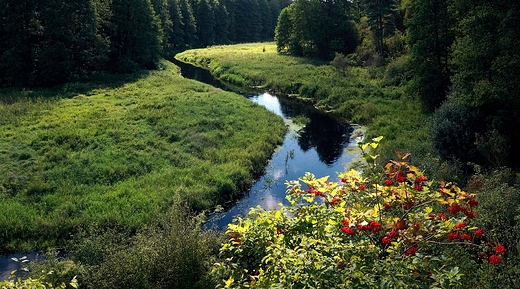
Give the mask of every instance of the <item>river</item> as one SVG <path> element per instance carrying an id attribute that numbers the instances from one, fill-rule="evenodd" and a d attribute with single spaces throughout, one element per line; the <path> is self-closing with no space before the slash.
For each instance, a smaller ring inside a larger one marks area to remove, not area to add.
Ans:
<path id="1" fill-rule="evenodd" d="M 318 177 L 329 175 L 331 180 L 337 180 L 337 173 L 345 170 L 345 166 L 352 161 L 355 156 L 344 152 L 350 146 L 355 146 L 355 141 L 350 137 L 355 127 L 337 120 L 328 114 L 319 111 L 309 104 L 291 98 L 273 95 L 264 91 L 250 92 L 241 93 L 250 100 L 264 107 L 283 118 L 288 128 L 283 144 L 274 153 L 265 170 L 265 174 L 258 179 L 242 199 L 222 212 L 213 214 L 209 218 L 207 226 L 216 229 L 224 229 L 236 215 L 245 215 L 251 207 L 260 206 L 267 209 L 276 209 L 279 203 L 288 204 L 285 198 L 286 188 L 284 184 L 286 180 L 296 180 L 307 172 L 311 172 Z M 217 80 L 206 70 L 186 64 L 175 62 L 181 69 L 181 73 L 184 77 L 194 79 L 227 90 L 234 90 Z M 32 261 L 39 257 L 35 251 L 28 254 L 15 254 L 0 256 L 0 280 L 8 279 L 10 271 L 20 268 L 20 264 L 10 259 L 14 257 L 19 258 L 25 255 Z"/>
<path id="2" fill-rule="evenodd" d="M 296 180 L 307 172 L 311 172 L 318 177 L 329 176 L 331 181 L 337 180 L 337 173 L 344 171 L 346 166 L 354 159 L 354 155 L 346 153 L 346 149 L 350 146 L 355 146 L 356 142 L 351 136 L 356 127 L 339 121 L 330 115 L 316 109 L 310 104 L 291 98 L 280 96 L 276 96 L 264 91 L 242 92 L 242 94 L 250 100 L 264 107 L 283 118 L 288 128 L 283 144 L 273 155 L 266 168 L 265 173 L 260 179 L 256 181 L 244 197 L 231 207 L 222 212 L 211 215 L 208 221 L 208 226 L 218 229 L 223 229 L 236 215 L 245 215 L 251 207 L 261 206 L 266 209 L 276 209 L 279 203 L 288 204 L 285 198 L 286 189 L 285 180 Z M 206 70 L 179 62 L 174 63 L 181 67 L 181 73 L 184 77 L 201 81 L 226 90 L 233 90 L 217 80 Z"/>

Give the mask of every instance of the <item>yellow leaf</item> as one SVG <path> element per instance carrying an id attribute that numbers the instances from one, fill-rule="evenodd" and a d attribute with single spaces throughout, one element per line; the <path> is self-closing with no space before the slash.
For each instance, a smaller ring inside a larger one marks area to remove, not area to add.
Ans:
<path id="1" fill-rule="evenodd" d="M 321 183 L 323 183 L 327 182 L 327 181 L 329 177 L 330 176 L 324 176 L 326 177 L 319 178 L 317 181 Z"/>
<path id="2" fill-rule="evenodd" d="M 425 210 L 425 212 L 429 214 L 430 213 L 433 211 L 433 208 L 429 207 L 426 207 Z"/>
<path id="3" fill-rule="evenodd" d="M 419 173 L 420 171 L 420 169 L 412 165 L 410 165 L 409 168 L 409 170 L 415 173 Z"/>
<path id="4" fill-rule="evenodd" d="M 375 142 L 380 142 L 383 138 L 383 136 L 380 136 L 376 138 L 371 139 Z"/>
<path id="5" fill-rule="evenodd" d="M 231 287 L 232 283 L 233 285 L 234 280 L 233 276 L 229 276 L 231 277 L 225 282 L 226 286 L 227 287 Z"/>

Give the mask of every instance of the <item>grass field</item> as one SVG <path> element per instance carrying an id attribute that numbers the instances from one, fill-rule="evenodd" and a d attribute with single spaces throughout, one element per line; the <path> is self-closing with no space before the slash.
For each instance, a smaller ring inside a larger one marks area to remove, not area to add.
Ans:
<path id="1" fill-rule="evenodd" d="M 270 42 L 209 47 L 209 48 L 189 50 L 176 55 L 176 59 L 209 69 L 215 76 L 225 81 L 244 86 L 255 86 L 264 87 L 281 94 L 290 95 L 313 102 L 315 106 L 324 111 L 328 111 L 349 122 L 367 126 L 368 137 L 385 136 L 383 154 L 387 159 L 395 156 L 394 149 L 411 152 L 418 164 L 428 169 L 435 162 L 430 143 L 428 116 L 422 113 L 419 104 L 405 93 L 406 75 L 405 59 L 398 59 L 382 67 L 372 67 L 350 66 L 344 71 L 336 69 L 329 63 L 313 59 L 301 58 L 278 54 L 275 43 Z"/>
<path id="2" fill-rule="evenodd" d="M 283 139 L 285 128 L 282 120 L 265 109 L 236 94 L 230 93 L 180 77 L 176 66 L 163 61 L 161 70 L 128 76 L 101 76 L 89 83 L 75 83 L 53 89 L 29 90 L 0 90 L 0 229 L 0 250 L 25 249 L 58 245 L 79 229 L 90 226 L 117 228 L 131 233 L 171 206 L 176 194 L 187 201 L 191 208 L 200 211 L 231 200 L 244 192 L 264 169 L 266 163 L 275 148 Z"/>

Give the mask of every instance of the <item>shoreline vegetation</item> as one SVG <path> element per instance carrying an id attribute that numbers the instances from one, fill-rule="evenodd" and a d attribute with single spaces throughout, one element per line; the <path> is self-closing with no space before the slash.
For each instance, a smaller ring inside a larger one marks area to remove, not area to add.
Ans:
<path id="1" fill-rule="evenodd" d="M 218 79 L 237 86 L 263 88 L 272 92 L 296 98 L 313 103 L 315 107 L 345 121 L 367 127 L 367 139 L 381 135 L 385 136 L 385 146 L 381 154 L 389 159 L 395 155 L 395 150 L 411 152 L 417 162 L 427 169 L 439 161 L 433 156 L 429 132 L 429 116 L 421 111 L 420 104 L 404 93 L 407 76 L 404 56 L 382 66 L 374 67 L 348 66 L 344 69 L 337 69 L 331 63 L 316 59 L 290 56 L 277 53 L 276 44 L 271 42 L 223 45 L 187 50 L 176 55 L 176 60 L 207 69 Z"/>
<path id="2" fill-rule="evenodd" d="M 42 249 L 63 245 L 80 231 L 95 227 L 99 230 L 118 228 L 121 232 L 136 232 L 170 208 L 176 197 L 181 198 L 192 211 L 200 212 L 233 200 L 243 193 L 263 171 L 266 163 L 275 148 L 283 139 L 285 127 L 281 119 L 265 109 L 236 94 L 183 78 L 177 74 L 178 68 L 169 62 L 162 61 L 160 70 L 136 74 L 126 80 L 123 76 L 107 76 L 110 80 L 87 83 L 73 83 L 51 89 L 17 90 L 2 90 L 0 106 L 0 194 L 2 198 L 0 205 L 0 251 Z"/>
<path id="3" fill-rule="evenodd" d="M 384 136 L 384 142 L 379 148 L 378 161 L 382 168 L 385 162 L 396 159 L 396 154 L 411 153 L 406 160 L 421 168 L 422 173 L 430 176 L 432 182 L 450 181 L 477 195 L 479 210 L 478 223 L 489 235 L 489 244 L 502 243 L 508 250 L 499 267 L 478 261 L 469 249 L 445 249 L 446 256 L 454 255 L 459 256 L 455 262 L 462 273 L 459 284 L 465 288 L 486 288 L 500 284 L 505 288 L 518 288 L 518 281 L 510 276 L 517 276 L 519 259 L 518 250 L 518 214 L 520 174 L 510 168 L 505 167 L 489 169 L 476 164 L 442 160 L 432 144 L 434 140 L 431 131 L 436 115 L 423 111 L 421 102 L 409 94 L 408 88 L 411 79 L 410 70 L 407 64 L 408 55 L 390 59 L 380 66 L 350 66 L 340 69 L 336 68 L 333 62 L 321 62 L 316 60 L 277 54 L 275 43 L 252 43 L 188 50 L 176 55 L 177 60 L 209 69 L 214 76 L 231 84 L 262 88 L 312 102 L 319 109 L 329 112 L 342 119 L 362 125 L 366 128 L 366 141 L 379 136 Z M 472 172 L 468 172 L 465 166 L 472 166 Z"/>

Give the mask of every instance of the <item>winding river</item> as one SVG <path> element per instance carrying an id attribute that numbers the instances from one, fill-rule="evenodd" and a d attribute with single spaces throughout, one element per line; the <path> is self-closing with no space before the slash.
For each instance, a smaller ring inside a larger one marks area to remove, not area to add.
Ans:
<path id="1" fill-rule="evenodd" d="M 309 104 L 293 99 L 274 95 L 261 91 L 240 93 L 250 100 L 264 107 L 283 118 L 288 128 L 283 144 L 276 150 L 266 168 L 264 175 L 255 182 L 247 194 L 235 204 L 224 211 L 211 215 L 207 225 L 212 228 L 223 229 L 238 215 L 245 215 L 251 207 L 260 206 L 267 209 L 275 209 L 279 203 L 288 204 L 285 198 L 286 187 L 284 181 L 297 179 L 309 171 L 319 177 L 329 175 L 331 180 L 336 180 L 338 172 L 344 171 L 346 165 L 355 157 L 345 152 L 348 147 L 355 145 L 355 141 L 350 137 L 355 128 L 346 123 L 339 122 L 328 114 L 319 111 Z M 175 61 L 175 64 L 181 67 L 181 73 L 184 77 L 194 79 L 227 90 L 233 90 L 217 80 L 206 70 Z M 39 257 L 35 251 L 28 254 L 20 253 L 0 256 L 0 280 L 7 279 L 11 270 L 19 269 L 20 264 L 15 262 L 10 258 L 26 256 L 32 261 Z"/>
<path id="2" fill-rule="evenodd" d="M 319 111 L 309 104 L 288 97 L 276 96 L 264 91 L 240 93 L 250 100 L 265 107 L 283 118 L 288 128 L 283 144 L 273 155 L 262 177 L 255 182 L 247 194 L 239 201 L 230 208 L 222 212 L 213 214 L 208 221 L 209 226 L 218 229 L 223 229 L 235 216 L 248 214 L 249 208 L 259 206 L 268 209 L 274 209 L 281 203 L 287 205 L 285 197 L 286 188 L 285 181 L 298 179 L 307 172 L 311 172 L 318 177 L 329 176 L 331 181 L 337 180 L 337 173 L 344 171 L 347 164 L 353 160 L 354 156 L 345 152 L 348 147 L 356 144 L 351 135 L 355 128 L 346 123 L 340 122 L 328 114 Z M 184 77 L 198 80 L 226 90 L 231 90 L 212 76 L 209 71 L 180 62 L 175 62 L 181 69 L 181 73 Z"/>

